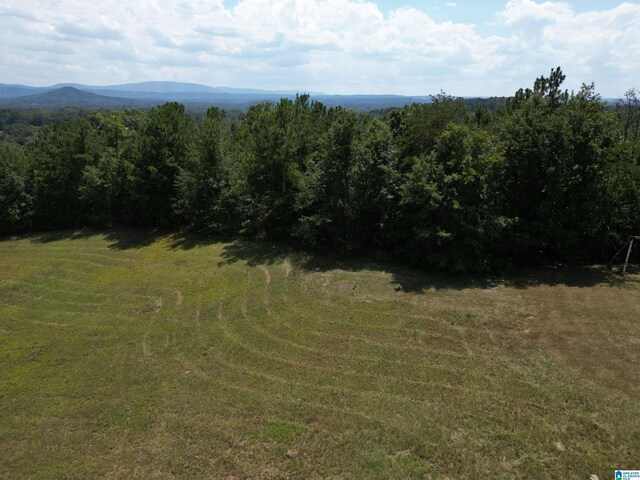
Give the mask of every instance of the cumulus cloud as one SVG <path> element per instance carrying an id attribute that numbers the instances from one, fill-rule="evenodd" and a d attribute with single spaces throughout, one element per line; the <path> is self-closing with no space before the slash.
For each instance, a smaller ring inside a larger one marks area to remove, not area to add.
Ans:
<path id="1" fill-rule="evenodd" d="M 573 16 L 573 11 L 571 7 L 568 3 L 564 3 L 548 1 L 542 3 L 538 3 L 532 0 L 510 0 L 503 11 L 497 15 L 504 20 L 506 24 L 511 25 L 524 21 L 529 22 L 533 20 L 560 21 L 564 18 Z"/>
<path id="2" fill-rule="evenodd" d="M 459 95 L 511 94 L 517 87 L 529 85 L 534 77 L 560 64 L 576 89 L 582 81 L 596 81 L 603 95 L 619 95 L 640 76 L 640 5 L 624 2 L 614 9 L 576 13 L 568 2 L 509 0 L 495 18 L 493 34 L 470 23 L 438 22 L 417 8 L 400 8 L 384 14 L 376 3 L 358 0 L 241 0 L 231 7 L 220 0 L 184 0 L 180 2 L 104 0 L 88 4 L 83 0 L 8 0 L 0 8 L 0 82 L 42 84 L 70 81 L 99 84 L 162 79 L 261 88 L 305 89 L 335 93 L 386 93 L 429 94 L 442 88 Z"/>
<path id="3" fill-rule="evenodd" d="M 575 14 L 568 4 L 547 2 L 538 4 L 532 0 L 511 0 L 499 16 L 506 24 L 514 27 L 511 48 L 523 55 L 511 55 L 514 65 L 526 71 L 552 62 L 563 66 L 565 72 L 581 81 L 594 81 L 610 95 L 621 95 L 624 89 L 634 85 L 640 71 L 640 4 L 623 3 L 613 9 Z"/>

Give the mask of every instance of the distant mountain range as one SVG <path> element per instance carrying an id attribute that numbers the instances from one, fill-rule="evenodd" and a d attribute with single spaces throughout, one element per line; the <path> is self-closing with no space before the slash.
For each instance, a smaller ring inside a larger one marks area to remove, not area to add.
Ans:
<path id="1" fill-rule="evenodd" d="M 177 94 L 186 93 L 209 94 L 217 94 L 222 93 L 226 94 L 291 95 L 295 95 L 297 91 L 281 90 L 270 91 L 266 90 L 225 87 L 212 87 L 200 84 L 166 81 L 149 81 L 145 82 L 107 86 L 88 86 L 80 84 L 56 84 L 52 88 L 57 88 L 70 86 L 80 90 L 93 91 L 113 91 L 133 93 L 154 94 Z M 324 95 L 323 93 L 317 92 L 308 92 L 314 95 Z"/>
<path id="2" fill-rule="evenodd" d="M 23 85 L 0 84 L 0 107 L 45 107 L 58 108 L 66 106 L 111 109 L 131 107 L 142 108 L 173 101 L 191 105 L 207 106 L 214 105 L 223 108 L 232 108 L 245 109 L 252 105 L 266 101 L 277 101 L 282 98 L 295 98 L 296 91 L 276 91 L 222 87 L 212 87 L 198 84 L 174 82 L 144 82 L 131 84 L 103 86 L 91 86 L 79 84 L 59 84 L 46 87 L 34 87 Z M 313 99 L 320 101 L 328 106 L 343 106 L 360 110 L 367 110 L 402 106 L 417 102 L 430 102 L 430 96 L 413 97 L 394 95 L 329 95 L 317 92 L 310 92 Z"/>
<path id="3" fill-rule="evenodd" d="M 88 108 L 95 108 L 114 109 L 132 107 L 144 107 L 149 105 L 146 102 L 139 100 L 100 95 L 80 90 L 73 87 L 63 87 L 53 90 L 24 96 L 8 97 L 0 98 L 0 106 L 47 107 L 59 107 L 70 106 Z"/>

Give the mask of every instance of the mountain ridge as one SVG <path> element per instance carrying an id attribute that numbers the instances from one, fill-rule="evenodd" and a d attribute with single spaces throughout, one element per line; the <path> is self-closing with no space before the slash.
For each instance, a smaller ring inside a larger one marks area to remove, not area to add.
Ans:
<path id="1" fill-rule="evenodd" d="M 297 92 L 291 91 L 276 91 L 249 89 L 237 89 L 229 87 L 209 87 L 205 85 L 188 83 L 159 81 L 133 84 L 94 86 L 72 83 L 62 83 L 45 87 L 37 87 L 15 84 L 0 84 L 0 107 L 48 107 L 57 108 L 65 106 L 87 108 L 102 108 L 111 109 L 131 107 L 147 108 L 172 101 L 195 107 L 215 106 L 228 109 L 246 109 L 253 105 L 267 101 L 276 102 L 283 98 L 295 99 Z M 403 106 L 416 102 L 430 102 L 430 97 L 411 97 L 399 95 L 331 95 L 315 92 L 304 92 L 311 95 L 312 99 L 320 101 L 329 107 L 341 106 L 363 111 Z"/>
<path id="2" fill-rule="evenodd" d="M 11 97 L 0 98 L 0 106 L 50 107 L 74 106 L 78 107 L 97 108 L 119 108 L 144 106 L 142 102 L 131 99 L 100 95 L 78 89 L 70 86 L 67 86 L 41 93 Z"/>
<path id="3" fill-rule="evenodd" d="M 241 94 L 274 95 L 294 95 L 299 92 L 292 90 L 273 90 L 219 86 L 214 87 L 202 84 L 185 82 L 165 81 L 146 81 L 142 82 L 108 85 L 89 85 L 77 83 L 67 82 L 46 86 L 31 86 L 20 84 L 4 84 L 0 83 L 0 98 L 2 95 L 2 90 L 7 89 L 21 89 L 38 90 L 38 93 L 43 93 L 65 87 L 71 87 L 79 90 L 92 92 L 101 91 L 115 91 L 135 93 L 153 93 L 157 94 L 190 93 L 213 94 L 218 93 Z M 313 95 L 327 95 L 322 92 L 307 92 Z"/>

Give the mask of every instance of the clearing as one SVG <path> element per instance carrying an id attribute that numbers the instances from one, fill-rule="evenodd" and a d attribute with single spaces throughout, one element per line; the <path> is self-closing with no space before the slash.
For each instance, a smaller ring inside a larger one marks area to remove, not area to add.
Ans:
<path id="1" fill-rule="evenodd" d="M 118 231 L 104 234 L 61 233 L 0 241 L 0 478 L 300 478 L 590 478 L 612 478 L 615 467 L 640 470 L 640 276 L 615 277 L 593 269 L 527 271 L 498 282 L 472 281 L 419 272 L 368 259 L 346 261 L 296 254 L 273 244 L 215 242 L 193 237 Z"/>

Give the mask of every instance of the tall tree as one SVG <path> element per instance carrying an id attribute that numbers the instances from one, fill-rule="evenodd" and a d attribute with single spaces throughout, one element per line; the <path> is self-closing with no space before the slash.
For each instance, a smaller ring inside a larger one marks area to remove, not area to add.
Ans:
<path id="1" fill-rule="evenodd" d="M 186 112 L 183 105 L 176 103 L 168 103 L 150 110 L 141 128 L 139 143 L 139 152 L 137 162 L 137 192 L 138 216 L 137 221 L 150 224 L 162 224 L 169 225 L 173 223 L 174 217 L 172 205 L 176 196 L 176 180 L 180 168 L 187 164 L 194 128 L 193 121 Z"/>
<path id="2" fill-rule="evenodd" d="M 31 166 L 20 148 L 7 142 L 0 142 L 0 233 L 6 233 L 30 226 L 30 219 L 32 204 L 32 196 L 30 190 L 30 174 Z"/>
<path id="3" fill-rule="evenodd" d="M 184 165 L 180 167 L 176 182 L 176 197 L 174 203 L 174 210 L 178 217 L 180 222 L 196 230 L 213 232 L 217 233 L 226 230 L 229 220 L 227 212 L 221 202 L 222 190 L 227 187 L 225 183 L 224 159 L 226 138 L 223 124 L 224 112 L 216 108 L 210 108 L 207 112 L 205 117 L 198 127 L 194 137 L 189 155 Z"/>

